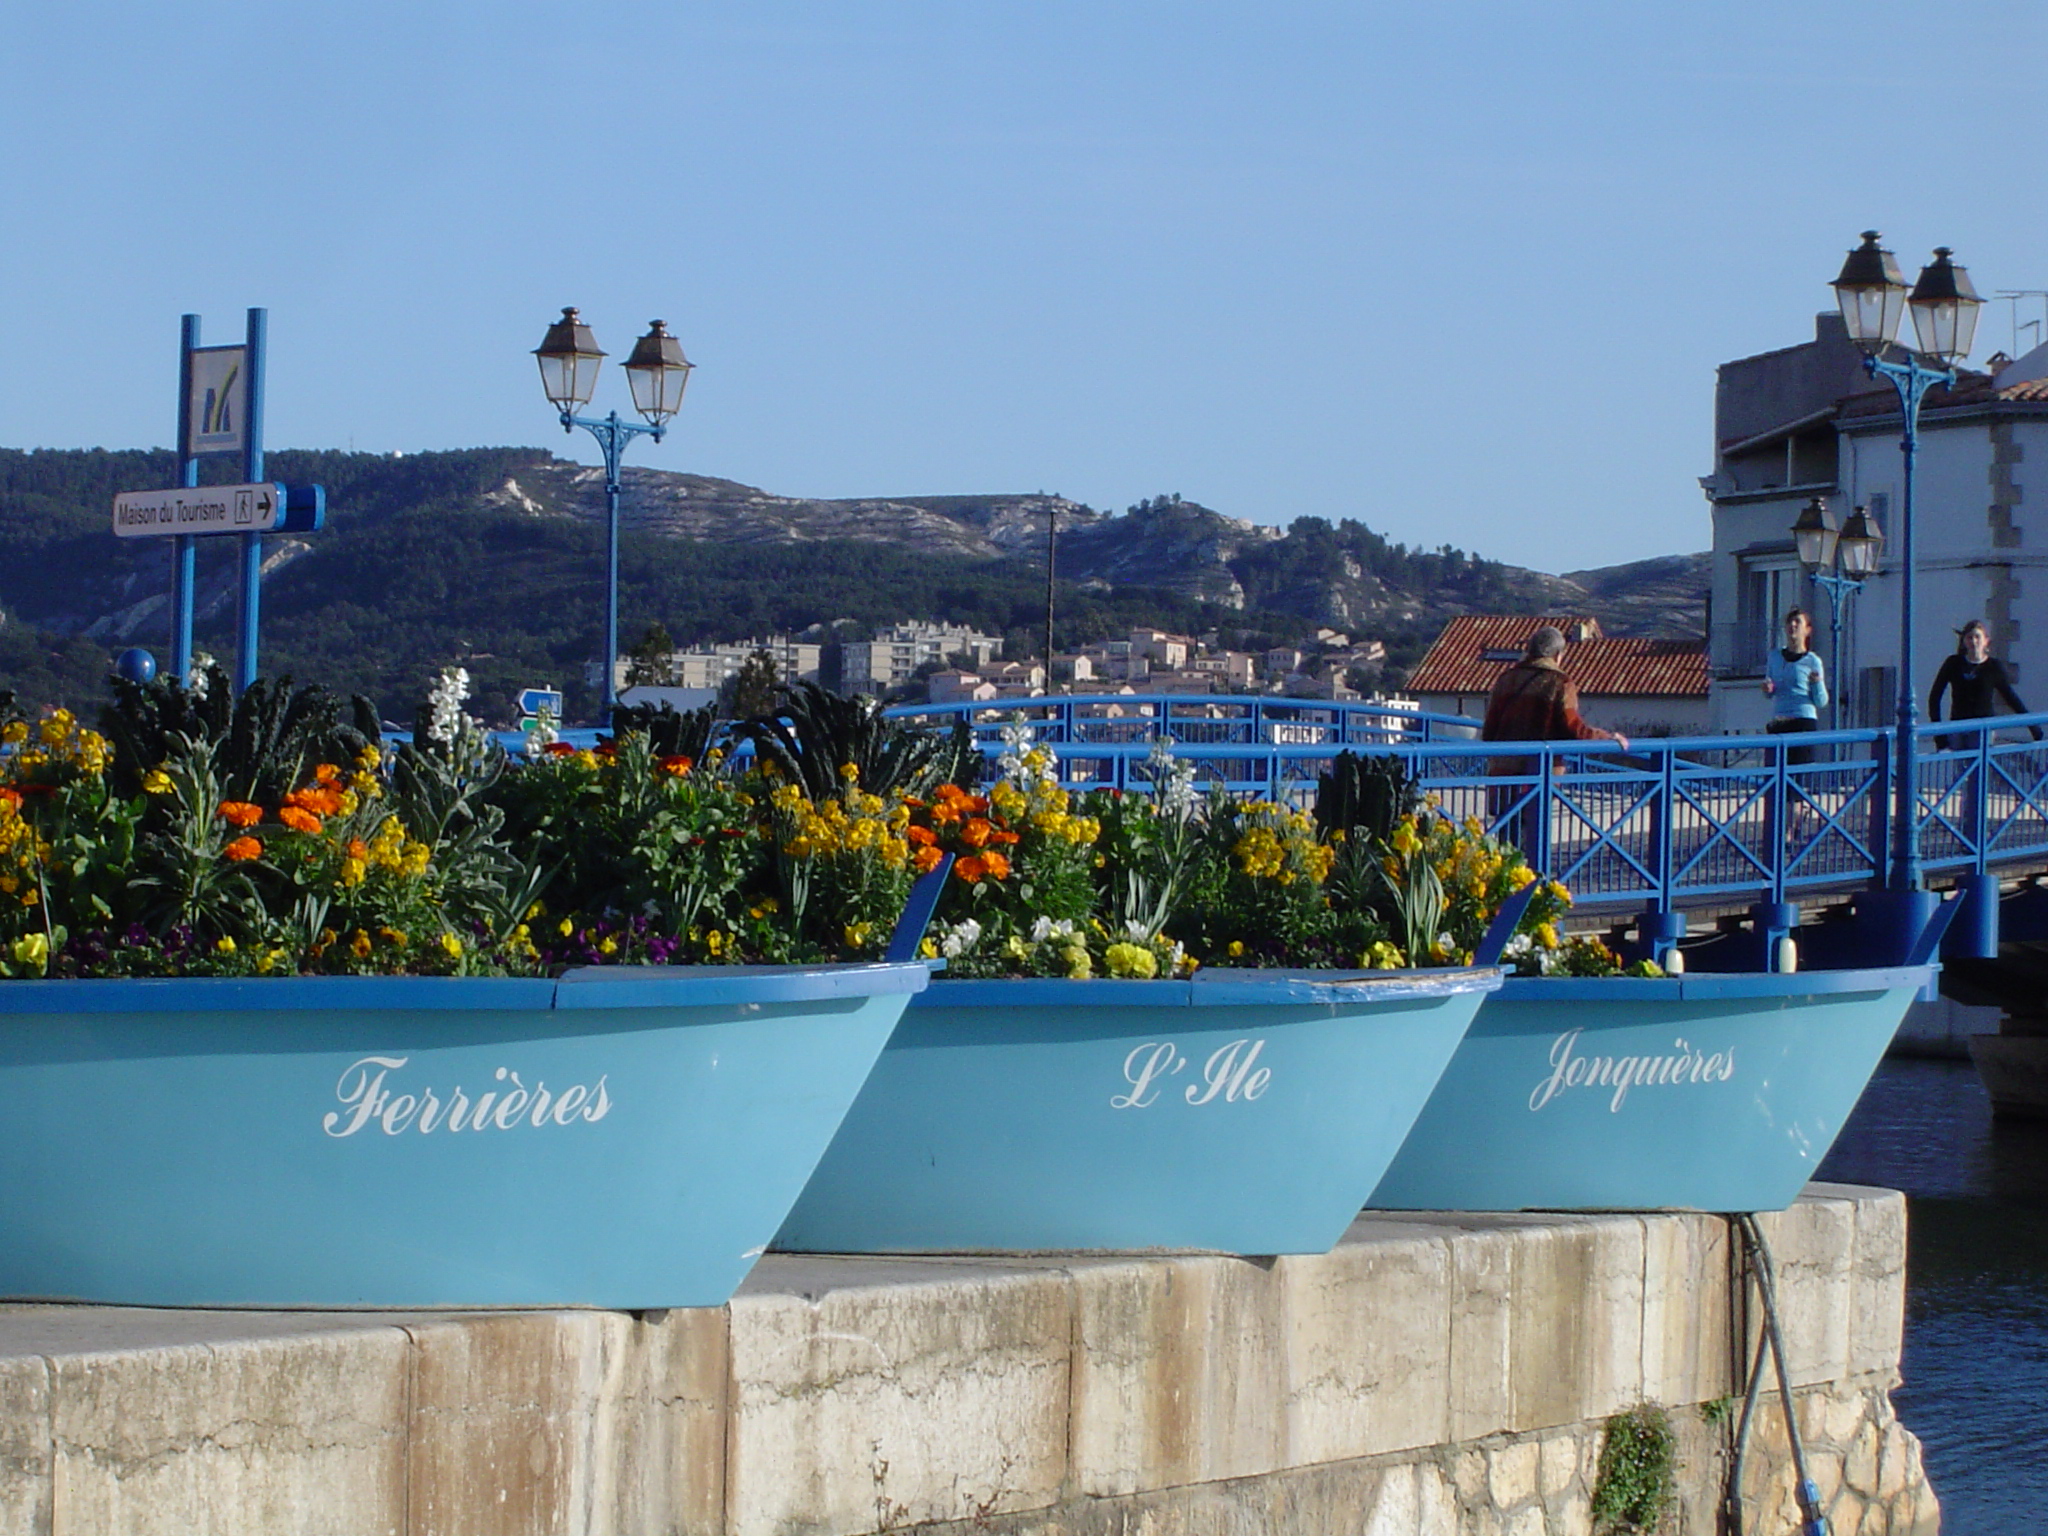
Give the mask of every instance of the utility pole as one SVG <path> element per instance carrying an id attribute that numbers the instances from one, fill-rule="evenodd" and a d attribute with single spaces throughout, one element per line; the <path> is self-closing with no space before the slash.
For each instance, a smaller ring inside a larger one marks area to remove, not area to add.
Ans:
<path id="1" fill-rule="evenodd" d="M 1058 503 L 1054 501 L 1048 505 L 1048 531 L 1045 642 L 1045 672 L 1044 689 L 1048 694 L 1052 691 L 1054 650 L 1053 639 L 1055 589 L 1055 564 Z"/>

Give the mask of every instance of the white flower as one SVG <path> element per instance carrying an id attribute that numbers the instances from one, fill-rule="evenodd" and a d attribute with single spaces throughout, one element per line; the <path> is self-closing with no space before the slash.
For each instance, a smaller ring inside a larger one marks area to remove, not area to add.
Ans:
<path id="1" fill-rule="evenodd" d="M 1127 938 L 1131 941 L 1142 945 L 1149 943 L 1152 936 L 1148 926 L 1140 920 L 1126 920 L 1125 929 Z"/>
<path id="2" fill-rule="evenodd" d="M 958 958 L 974 948 L 982 933 L 982 928 L 978 921 L 970 918 L 962 921 L 945 933 L 939 944 L 940 954 L 947 958 Z"/>
<path id="3" fill-rule="evenodd" d="M 187 680 L 187 688 L 193 697 L 202 700 L 208 697 L 209 673 L 216 663 L 213 655 L 199 650 L 192 655 Z"/>
<path id="4" fill-rule="evenodd" d="M 431 740 L 452 744 L 465 722 L 474 725 L 460 708 L 469 695 L 469 675 L 463 667 L 443 667 L 427 694 L 428 716 L 426 733 Z"/>
<path id="5" fill-rule="evenodd" d="M 1064 939 L 1072 936 L 1076 927 L 1072 920 L 1054 920 L 1042 915 L 1034 921 L 1029 937 L 1033 944 L 1042 944 L 1052 939 Z"/>

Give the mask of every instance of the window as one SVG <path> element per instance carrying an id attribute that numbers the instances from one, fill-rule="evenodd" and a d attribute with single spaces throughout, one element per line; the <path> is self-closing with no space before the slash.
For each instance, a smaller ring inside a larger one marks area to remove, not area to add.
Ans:
<path id="1" fill-rule="evenodd" d="M 1786 610 L 1802 605 L 1804 580 L 1794 557 L 1787 555 L 1744 561 L 1741 567 L 1737 624 L 1728 663 L 1738 675 L 1761 675 L 1770 649 L 1777 644 Z"/>

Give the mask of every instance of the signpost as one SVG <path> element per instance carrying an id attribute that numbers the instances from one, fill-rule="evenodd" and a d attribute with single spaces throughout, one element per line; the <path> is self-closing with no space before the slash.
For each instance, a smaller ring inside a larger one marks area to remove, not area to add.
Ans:
<path id="1" fill-rule="evenodd" d="M 114 500 L 114 533 L 123 538 L 193 535 L 228 532 L 270 532 L 283 530 L 288 488 L 279 484 L 267 484 L 122 492 Z"/>
<path id="2" fill-rule="evenodd" d="M 520 718 L 517 729 L 525 733 L 531 733 L 541 725 L 544 712 L 549 723 L 558 725 L 561 719 L 563 697 L 561 691 L 548 687 L 526 688 L 518 695 L 517 702 Z"/>
<path id="3" fill-rule="evenodd" d="M 291 487 L 264 481 L 262 438 L 267 310 L 248 309 L 244 343 L 220 347 L 200 347 L 200 316 L 182 316 L 178 435 L 179 486 L 168 490 L 124 492 L 115 497 L 113 532 L 121 538 L 173 537 L 171 674 L 182 681 L 190 676 L 197 536 L 232 533 L 242 537 L 235 687 L 239 693 L 257 677 L 263 534 L 316 531 L 324 525 L 324 488 L 317 486 Z M 245 484 L 199 488 L 199 459 L 218 455 L 239 455 Z"/>

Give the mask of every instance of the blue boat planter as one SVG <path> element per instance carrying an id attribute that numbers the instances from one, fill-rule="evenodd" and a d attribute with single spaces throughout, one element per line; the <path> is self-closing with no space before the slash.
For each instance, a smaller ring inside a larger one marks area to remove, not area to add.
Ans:
<path id="1" fill-rule="evenodd" d="M 1592 979 L 1514 978 L 1487 1001 L 1369 1203 L 1376 1209 L 1470 1210 L 1684 1208 L 1727 1212 L 1782 1209 L 1792 1203 L 1827 1153 L 1912 1002 L 1935 975 L 1932 966 L 1911 965 L 1879 969 Z"/>
<path id="2" fill-rule="evenodd" d="M 1192 1249 L 1261 1254 L 1326 1252 L 1355 1218 L 1500 972 L 1482 968 L 1459 971 L 1347 973 L 1205 970 L 1189 981 L 1013 980 L 939 982 L 914 1001 L 776 1241 L 785 1251 L 882 1253 Z"/>
<path id="3" fill-rule="evenodd" d="M 774 1234 L 928 970 L 917 963 L 809 967 L 592 968 L 549 979 L 365 978 L 0 982 L 0 1296 L 150 1305 L 284 1308 L 586 1306 L 639 1309 L 723 1304 Z"/>

